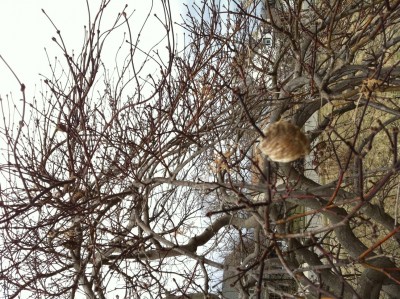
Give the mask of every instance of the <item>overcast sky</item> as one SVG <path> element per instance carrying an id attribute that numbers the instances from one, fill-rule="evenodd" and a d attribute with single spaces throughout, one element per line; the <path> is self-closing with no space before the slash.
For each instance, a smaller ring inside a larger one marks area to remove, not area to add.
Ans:
<path id="1" fill-rule="evenodd" d="M 87 24 L 87 9 L 85 0 L 1 0 L 0 9 L 0 54 L 10 65 L 27 87 L 27 95 L 32 97 L 35 90 L 35 84 L 39 83 L 39 73 L 49 75 L 50 71 L 44 49 L 48 49 L 51 59 L 62 53 L 51 39 L 57 32 L 42 11 L 42 7 L 52 19 L 60 30 L 68 48 L 77 50 L 81 49 L 84 33 L 83 26 Z M 128 8 L 129 12 L 136 10 L 131 19 L 131 24 L 133 31 L 139 27 L 150 9 L 152 0 L 140 1 L 134 0 L 129 1 L 113 0 L 107 9 L 104 20 L 105 27 L 113 23 L 118 13 L 122 11 L 126 3 L 129 3 Z M 153 11 L 150 17 L 150 21 L 144 30 L 142 37 L 142 47 L 151 46 L 161 37 L 157 33 L 163 30 L 157 30 L 157 22 L 153 14 L 160 10 L 160 0 L 155 0 Z M 0 66 L 0 96 L 4 97 L 9 92 L 18 93 L 19 85 L 1 61 Z M 184 0 L 171 0 L 173 11 L 178 18 L 183 6 Z M 99 5 L 100 0 L 89 0 L 94 13 Z M 119 35 L 115 33 L 114 38 L 118 39 L 118 44 L 123 40 L 122 31 Z"/>
<path id="2" fill-rule="evenodd" d="M 65 34 L 72 37 L 75 34 L 82 35 L 86 12 L 84 9 L 84 1 L 80 0 L 59 1 L 49 0 L 2 0 L 0 6 L 0 53 L 6 60 L 18 75 L 21 81 L 27 85 L 27 91 L 32 93 L 32 86 L 39 81 L 38 73 L 45 73 L 49 71 L 48 65 L 45 54 L 44 48 L 55 48 L 51 38 L 54 35 L 55 31 L 48 20 L 42 12 L 42 8 L 46 10 L 60 26 Z M 0 65 L 0 95 L 4 97 L 6 93 L 19 91 L 19 86 L 2 62 Z"/>

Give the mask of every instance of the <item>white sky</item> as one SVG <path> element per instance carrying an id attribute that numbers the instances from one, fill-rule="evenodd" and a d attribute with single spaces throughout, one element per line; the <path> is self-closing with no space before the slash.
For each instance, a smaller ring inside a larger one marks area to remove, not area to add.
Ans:
<path id="1" fill-rule="evenodd" d="M 80 0 L 59 1 L 45 0 L 2 0 L 0 6 L 0 53 L 17 74 L 22 82 L 26 85 L 28 94 L 32 92 L 34 83 L 38 83 L 39 79 L 38 74 L 49 72 L 49 68 L 45 54 L 44 48 L 55 48 L 54 42 L 51 41 L 51 37 L 55 35 L 55 30 L 42 12 L 41 8 L 45 9 L 49 15 L 54 16 L 54 20 L 59 24 L 61 29 L 68 37 L 68 41 L 76 42 L 71 38 L 77 34 L 82 37 L 83 31 L 83 25 L 85 18 L 86 12 L 84 8 L 84 1 Z M 19 86 L 2 62 L 0 65 L 0 95 L 4 96 L 4 94 L 11 92 L 18 92 Z"/>
<path id="2" fill-rule="evenodd" d="M 44 48 L 48 49 L 51 60 L 56 56 L 61 56 L 61 52 L 51 38 L 56 35 L 56 31 L 41 10 L 43 8 L 52 19 L 60 30 L 69 50 L 75 49 L 79 50 L 82 44 L 84 33 L 83 26 L 87 24 L 87 9 L 85 0 L 1 0 L 0 5 L 0 53 L 17 74 L 22 82 L 26 85 L 28 98 L 34 94 L 35 84 L 39 83 L 39 73 L 49 76 L 50 72 Z M 118 13 L 122 11 L 124 7 L 128 2 L 128 12 L 136 10 L 131 20 L 131 27 L 134 31 L 141 25 L 151 6 L 151 0 L 112 0 L 105 13 L 104 24 L 112 24 Z M 19 85 L 2 61 L 0 63 L 0 96 L 4 97 L 9 92 L 18 93 Z M 150 46 L 160 39 L 158 32 L 163 32 L 157 29 L 158 23 L 152 13 L 148 24 L 144 29 L 142 37 L 142 47 L 146 45 Z M 172 0 L 173 12 L 178 18 L 185 0 Z M 94 13 L 101 0 L 89 0 Z M 160 8 L 160 0 L 154 0 L 154 13 Z M 118 45 L 122 40 L 122 35 L 127 27 L 123 27 L 119 33 L 118 40 Z"/>

